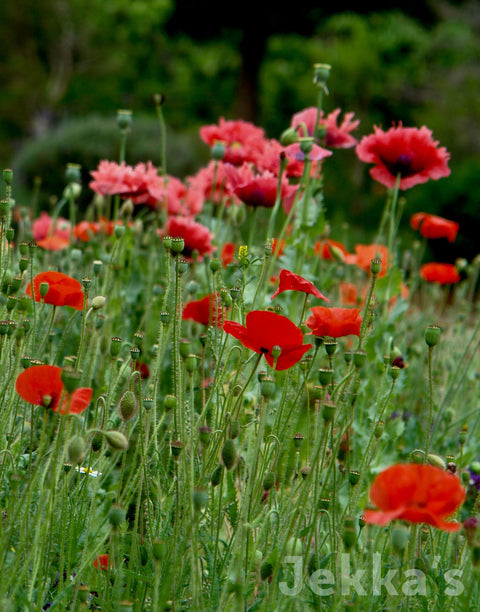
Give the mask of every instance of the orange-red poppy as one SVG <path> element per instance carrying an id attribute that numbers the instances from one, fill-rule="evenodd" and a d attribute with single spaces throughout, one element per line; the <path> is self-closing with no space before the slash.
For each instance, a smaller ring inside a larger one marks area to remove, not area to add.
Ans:
<path id="1" fill-rule="evenodd" d="M 329 302 L 330 300 L 323 295 L 312 283 L 301 276 L 285 269 L 281 269 L 279 277 L 279 285 L 271 299 L 273 299 L 279 294 L 285 291 L 292 290 L 301 292 L 312 295 L 317 298 Z"/>
<path id="2" fill-rule="evenodd" d="M 420 275 L 425 281 L 441 284 L 453 284 L 459 282 L 461 278 L 456 268 L 453 264 L 431 262 L 421 266 L 420 271 Z"/>
<path id="3" fill-rule="evenodd" d="M 260 354 L 264 354 L 268 364 L 278 370 L 285 370 L 295 365 L 312 346 L 311 344 L 303 345 L 303 332 L 291 321 L 287 317 L 268 311 L 252 311 L 246 315 L 246 326 L 230 321 L 225 322 L 223 327 L 224 331 L 234 336 L 246 347 Z M 280 355 L 276 360 L 272 352 L 275 346 L 280 347 Z"/>
<path id="4" fill-rule="evenodd" d="M 312 330 L 312 334 L 318 336 L 324 336 L 336 338 L 351 335 L 359 336 L 362 320 L 358 309 L 352 308 L 332 308 L 317 306 L 311 308 L 312 315 L 305 322 L 308 327 Z"/>
<path id="5" fill-rule="evenodd" d="M 57 306 L 70 306 L 77 310 L 83 310 L 84 302 L 84 294 L 81 283 L 77 280 L 69 276 L 59 272 L 53 271 L 48 271 L 37 274 L 33 279 L 34 296 L 36 302 L 43 302 Z M 43 282 L 48 284 L 48 290 L 42 299 L 40 291 L 40 286 Z M 26 295 L 32 296 L 32 291 L 31 284 L 29 283 L 26 288 Z"/>
<path id="6" fill-rule="evenodd" d="M 192 320 L 207 326 L 212 325 L 219 327 L 223 325 L 225 314 L 225 308 L 221 306 L 220 296 L 213 294 L 209 294 L 201 299 L 188 302 L 183 309 L 182 314 L 182 319 L 187 320 Z"/>
<path id="7" fill-rule="evenodd" d="M 79 388 L 69 394 L 64 386 L 61 376 L 62 372 L 62 368 L 50 365 L 39 365 L 30 367 L 19 374 L 16 380 L 16 391 L 24 400 L 31 404 L 45 407 L 61 414 L 79 414 L 85 410 L 90 403 L 92 395 L 92 388 Z"/>
<path id="8" fill-rule="evenodd" d="M 109 568 L 109 564 L 110 560 L 108 554 L 104 554 L 100 555 L 94 560 L 93 565 L 95 569 L 108 570 Z"/>
<path id="9" fill-rule="evenodd" d="M 429 239 L 447 238 L 448 242 L 454 242 L 459 230 L 459 225 L 457 222 L 446 219 L 442 217 L 422 212 L 413 214 L 409 223 L 414 230 L 419 230 L 421 235 Z"/>
<path id="10" fill-rule="evenodd" d="M 444 521 L 459 508 L 465 499 L 465 492 L 458 477 L 433 466 L 420 464 L 397 464 L 386 469 L 377 476 L 370 490 L 370 497 L 372 501 L 379 509 L 378 511 L 366 510 L 364 516 L 366 522 L 383 526 L 395 519 L 399 519 L 414 523 L 425 523 L 447 531 L 457 531 L 462 527 L 460 523 Z"/>

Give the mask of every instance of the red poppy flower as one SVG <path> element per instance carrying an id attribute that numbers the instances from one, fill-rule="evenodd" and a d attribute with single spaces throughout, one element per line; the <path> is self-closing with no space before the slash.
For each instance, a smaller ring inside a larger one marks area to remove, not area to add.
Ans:
<path id="1" fill-rule="evenodd" d="M 84 220 L 76 224 L 74 230 L 74 234 L 77 239 L 83 242 L 89 242 L 94 235 L 100 231 L 100 224 L 97 222 L 91 222 Z"/>
<path id="2" fill-rule="evenodd" d="M 345 306 L 358 306 L 360 300 L 358 288 L 354 284 L 347 282 L 340 282 L 341 303 Z"/>
<path id="3" fill-rule="evenodd" d="M 312 346 L 311 344 L 303 345 L 303 332 L 291 321 L 287 317 L 268 311 L 252 311 L 246 315 L 246 326 L 230 321 L 225 322 L 223 326 L 224 331 L 234 336 L 247 348 L 260 354 L 264 354 L 269 365 L 273 367 L 275 362 L 275 370 L 285 370 L 295 365 Z M 272 354 L 272 348 L 279 345 L 281 352 L 276 362 Z"/>
<path id="4" fill-rule="evenodd" d="M 306 325 L 312 330 L 312 334 L 318 336 L 326 336 L 336 338 L 351 335 L 359 336 L 362 319 L 359 314 L 359 309 L 341 308 L 332 308 L 316 306 L 311 308 L 312 315 L 306 321 Z"/>
<path id="5" fill-rule="evenodd" d="M 281 269 L 279 277 L 279 286 L 273 295 L 271 299 L 273 299 L 282 292 L 292 290 L 306 293 L 329 302 L 330 300 L 323 295 L 311 282 L 296 274 L 285 269 Z"/>
<path id="6" fill-rule="evenodd" d="M 344 260 L 346 256 L 350 255 L 350 254 L 344 245 L 337 241 L 328 239 L 323 241 L 317 241 L 314 246 L 314 253 L 319 255 L 324 259 L 332 260 L 336 259 L 340 259 Z"/>
<path id="7" fill-rule="evenodd" d="M 250 165 L 246 163 L 237 168 L 230 164 L 225 164 L 225 174 L 230 188 L 240 200 L 249 206 L 271 208 L 275 205 L 278 187 L 278 178 L 271 172 L 265 171 L 261 174 L 255 174 Z M 281 199 L 285 198 L 296 192 L 297 186 L 289 185 L 286 179 L 282 181 L 281 190 Z"/>
<path id="8" fill-rule="evenodd" d="M 49 236 L 42 239 L 36 241 L 37 246 L 49 251 L 59 251 L 64 249 L 69 246 L 69 240 L 57 235 Z"/>
<path id="9" fill-rule="evenodd" d="M 103 554 L 99 556 L 94 560 L 93 564 L 95 568 L 95 569 L 108 570 L 109 568 L 109 555 L 107 554 Z"/>
<path id="10" fill-rule="evenodd" d="M 364 137 L 356 148 L 356 153 L 361 161 L 376 164 L 370 171 L 371 176 L 380 183 L 391 188 L 395 186 L 397 175 L 401 175 L 400 189 L 405 190 L 421 183 L 427 182 L 430 178 L 435 180 L 450 175 L 450 170 L 447 163 L 450 157 L 445 147 L 438 148 L 438 141 L 433 140 L 431 131 L 424 126 L 420 128 L 404 128 L 401 123 L 396 127 L 392 127 L 386 132 L 374 125 L 375 134 Z"/>
<path id="11" fill-rule="evenodd" d="M 443 284 L 451 284 L 459 282 L 461 278 L 456 268 L 453 264 L 431 262 L 421 266 L 420 271 L 420 275 L 425 281 Z"/>
<path id="12" fill-rule="evenodd" d="M 77 280 L 69 276 L 59 272 L 53 271 L 48 271 L 37 274 L 33 279 L 34 296 L 35 302 L 42 302 L 58 306 L 70 306 L 77 310 L 83 310 L 84 302 L 84 294 L 81 283 Z M 43 283 L 48 283 L 48 291 L 43 299 L 40 294 L 40 285 Z M 26 286 L 26 294 L 32 296 L 31 282 Z"/>
<path id="13" fill-rule="evenodd" d="M 370 490 L 370 498 L 380 511 L 365 510 L 364 517 L 366 522 L 383 526 L 395 519 L 400 519 L 413 523 L 425 523 L 447 531 L 458 531 L 461 527 L 461 523 L 447 522 L 444 519 L 452 515 L 461 505 L 465 499 L 465 492 L 458 478 L 432 465 L 415 464 L 400 464 L 389 467 L 377 476 Z"/>
<path id="14" fill-rule="evenodd" d="M 280 242 L 277 238 L 272 238 L 272 254 L 276 254 L 277 258 L 283 255 L 286 244 L 286 241 L 282 239 Z"/>
<path id="15" fill-rule="evenodd" d="M 188 217 L 170 217 L 168 220 L 166 230 L 167 235 L 174 237 L 180 237 L 184 239 L 185 246 L 182 255 L 189 258 L 195 250 L 199 255 L 199 260 L 202 260 L 204 255 L 208 255 L 214 252 L 216 247 L 212 245 L 213 234 L 209 231 L 207 227 L 194 221 Z"/>
<path id="16" fill-rule="evenodd" d="M 201 299 L 188 302 L 183 309 L 182 315 L 182 319 L 187 320 L 192 320 L 207 326 L 214 325 L 218 327 L 222 327 L 225 314 L 225 309 L 221 304 L 219 295 L 210 294 Z"/>
<path id="17" fill-rule="evenodd" d="M 70 222 L 66 219 L 60 216 L 56 221 L 53 227 L 53 219 L 47 212 L 43 211 L 38 218 L 32 222 L 32 232 L 33 238 L 37 243 L 42 240 L 50 236 L 60 237 L 63 238 L 68 242 L 70 234 Z"/>
<path id="18" fill-rule="evenodd" d="M 454 221 L 448 220 L 442 217 L 422 212 L 413 214 L 409 223 L 414 230 L 419 230 L 421 235 L 429 239 L 446 238 L 451 242 L 455 241 L 459 228 L 459 224 Z"/>
<path id="19" fill-rule="evenodd" d="M 31 366 L 19 374 L 16 380 L 16 391 L 24 400 L 31 404 L 46 407 L 61 414 L 79 414 L 85 410 L 90 403 L 92 395 L 92 388 L 79 388 L 69 394 L 65 389 L 61 378 L 62 368 L 50 365 Z"/>
<path id="20" fill-rule="evenodd" d="M 229 264 L 233 263 L 236 250 L 236 246 L 233 242 L 228 242 L 223 245 L 220 256 L 221 258 L 223 267 L 227 267 Z"/>

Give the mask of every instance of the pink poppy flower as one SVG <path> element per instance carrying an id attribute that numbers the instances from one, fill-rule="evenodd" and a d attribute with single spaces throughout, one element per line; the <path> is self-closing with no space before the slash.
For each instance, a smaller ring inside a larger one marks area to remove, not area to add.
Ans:
<path id="1" fill-rule="evenodd" d="M 393 188 L 396 184 L 397 176 L 400 175 L 400 189 L 404 190 L 432 179 L 436 180 L 449 175 L 450 171 L 447 163 L 450 157 L 445 147 L 438 147 L 439 142 L 433 140 L 431 131 L 424 126 L 420 129 L 414 128 L 404 128 L 401 123 L 396 127 L 392 127 L 386 132 L 374 125 L 374 134 L 364 137 L 356 148 L 356 152 L 360 160 L 375 165 L 370 171 L 371 176 L 377 181 L 389 188 Z"/>
<path id="2" fill-rule="evenodd" d="M 179 237 L 184 239 L 185 246 L 182 255 L 189 258 L 195 250 L 198 253 L 200 262 L 204 255 L 209 255 L 216 250 L 216 246 L 212 245 L 212 241 L 214 236 L 207 228 L 201 224 L 194 221 L 190 218 L 186 217 L 175 217 L 173 216 L 168 219 L 166 230 L 166 234 L 173 237 Z"/>
<path id="3" fill-rule="evenodd" d="M 231 165 L 225 165 L 225 173 L 229 184 L 232 190 L 237 196 L 241 200 L 246 204 L 255 208 L 259 206 L 269 208 L 273 207 L 277 198 L 278 179 L 273 173 L 266 171 L 259 175 L 254 173 L 249 164 L 245 163 L 237 169 Z M 296 191 L 297 187 L 289 185 L 286 179 L 282 181 L 281 190 L 281 195 L 282 199 L 289 196 Z"/>
<path id="4" fill-rule="evenodd" d="M 319 118 L 318 124 L 325 133 L 323 144 L 329 148 L 350 148 L 356 145 L 358 141 L 350 133 L 357 128 L 360 122 L 359 120 L 353 120 L 354 112 L 345 113 L 342 123 L 338 126 L 338 119 L 341 112 L 339 107 L 325 117 L 322 111 Z M 303 127 L 300 127 L 298 131 L 301 136 L 313 136 L 315 129 L 315 122 L 317 118 L 317 109 L 314 107 L 310 107 L 292 116 L 291 127 L 301 126 L 303 123 L 307 129 L 307 134 L 304 133 Z"/>
<path id="5" fill-rule="evenodd" d="M 231 120 L 227 121 L 221 116 L 218 125 L 211 125 L 200 127 L 200 136 L 203 141 L 211 147 L 217 142 L 221 142 L 225 144 L 225 155 L 222 161 L 230 163 L 234 165 L 240 165 L 245 162 L 251 162 L 256 163 L 257 159 L 262 153 L 265 142 L 265 135 L 264 130 L 249 122 L 241 120 Z"/>

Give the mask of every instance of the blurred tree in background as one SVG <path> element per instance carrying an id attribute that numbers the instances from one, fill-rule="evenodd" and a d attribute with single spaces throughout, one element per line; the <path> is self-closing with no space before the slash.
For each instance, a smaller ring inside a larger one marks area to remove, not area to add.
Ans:
<path id="1" fill-rule="evenodd" d="M 6 0 L 0 3 L 0 34 L 5 58 L 0 64 L 2 91 L 0 98 L 0 160 L 3 167 L 14 166 L 17 196 L 25 198 L 37 175 L 42 176 L 44 196 L 61 194 L 63 170 L 67 162 L 81 163 L 86 177 L 102 157 L 117 157 L 118 135 L 114 128 L 117 108 L 132 109 L 134 122 L 126 153 L 130 164 L 149 159 L 159 164 L 159 131 L 151 95 L 160 91 L 166 95 L 164 111 L 169 128 L 169 172 L 184 176 L 206 161 L 209 153 L 198 139 L 198 126 L 217 122 L 219 116 L 250 119 L 265 128 L 269 136 L 277 138 L 288 125 L 292 114 L 316 102 L 312 79 L 312 63 L 331 63 L 330 95 L 325 101 L 325 110 L 354 111 L 362 121 L 356 137 L 371 132 L 374 123 L 387 128 L 393 121 L 416 126 L 426 124 L 452 155 L 452 177 L 408 192 L 407 207 L 453 216 L 466 227 L 478 222 L 480 198 L 475 187 L 480 169 L 479 155 L 480 105 L 478 94 L 480 82 L 480 5 L 478 1 L 433 3 L 403 2 L 400 9 L 385 11 L 373 3 L 341 2 L 328 7 L 306 0 L 299 11 L 284 11 L 274 2 L 254 3 L 248 0 L 234 10 L 219 2 L 201 3 L 184 0 Z M 327 204 L 330 216 L 339 226 L 346 207 L 357 219 L 377 221 L 379 203 L 384 196 L 368 177 L 367 169 L 356 161 L 354 151 L 344 151 L 325 166 Z M 477 247 L 466 239 L 460 246 L 466 254 Z"/>

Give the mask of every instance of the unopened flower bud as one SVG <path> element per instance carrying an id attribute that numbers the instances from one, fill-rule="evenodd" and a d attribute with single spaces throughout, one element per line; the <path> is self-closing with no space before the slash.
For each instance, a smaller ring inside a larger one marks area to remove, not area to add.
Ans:
<path id="1" fill-rule="evenodd" d="M 223 465 L 219 464 L 213 471 L 211 476 L 210 481 L 213 487 L 215 487 L 219 485 L 222 477 L 223 471 Z"/>
<path id="2" fill-rule="evenodd" d="M 290 127 L 283 131 L 280 137 L 280 143 L 285 147 L 289 145 L 293 144 L 299 141 L 299 135 L 295 127 Z"/>
<path id="3" fill-rule="evenodd" d="M 227 439 L 224 444 L 221 451 L 222 460 L 225 467 L 229 472 L 233 468 L 236 460 L 236 450 L 234 441 L 231 439 Z"/>
<path id="4" fill-rule="evenodd" d="M 232 440 L 236 439 L 239 436 L 240 432 L 240 422 L 237 420 L 233 420 L 230 422 L 229 429 L 229 438 Z"/>
<path id="5" fill-rule="evenodd" d="M 263 486 L 264 491 L 268 491 L 274 486 L 275 482 L 275 476 L 274 472 L 269 472 L 268 471 L 264 477 L 262 486 Z"/>
<path id="6" fill-rule="evenodd" d="M 137 410 L 137 399 L 133 391 L 128 390 L 123 393 L 120 399 L 118 406 L 118 413 L 121 419 L 125 422 L 129 420 L 133 417 Z"/>
<path id="7" fill-rule="evenodd" d="M 176 408 L 177 402 L 176 396 L 169 394 L 164 397 L 164 407 L 166 412 L 167 412 L 175 408 Z"/>
<path id="8" fill-rule="evenodd" d="M 123 451 L 128 449 L 129 447 L 128 439 L 126 437 L 122 432 L 115 430 L 109 430 L 104 432 L 103 433 L 104 437 L 111 448 L 115 450 L 119 450 Z"/>
<path id="9" fill-rule="evenodd" d="M 82 437 L 77 435 L 71 438 L 68 444 L 67 449 L 67 459 L 70 463 L 78 465 L 82 463 L 85 455 L 85 442 Z"/>
<path id="10" fill-rule="evenodd" d="M 91 302 L 91 305 L 94 310 L 98 310 L 104 307 L 108 299 L 104 296 L 98 295 L 93 298 Z"/>

